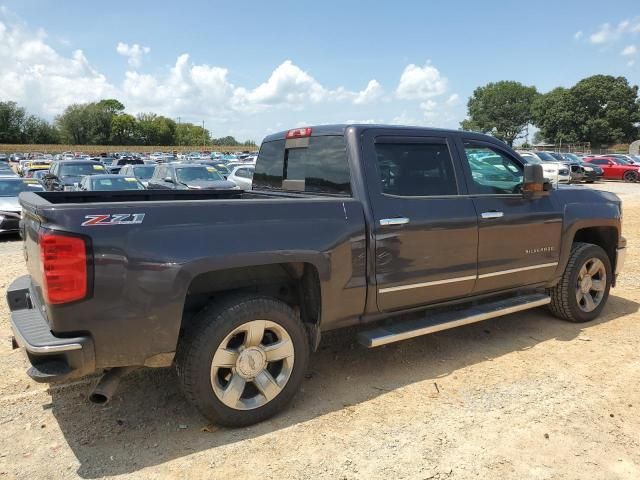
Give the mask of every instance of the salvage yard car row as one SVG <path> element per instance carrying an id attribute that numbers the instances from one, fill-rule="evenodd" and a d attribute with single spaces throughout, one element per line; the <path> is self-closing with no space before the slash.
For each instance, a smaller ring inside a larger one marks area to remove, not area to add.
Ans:
<path id="1" fill-rule="evenodd" d="M 140 158 L 128 157 L 112 158 L 108 157 L 86 158 L 79 157 L 72 159 L 66 159 L 49 162 L 40 159 L 30 160 L 22 160 L 14 166 L 17 175 L 27 178 L 35 178 L 49 191 L 102 190 L 121 190 L 152 188 L 157 189 L 188 190 L 205 189 L 229 189 L 233 190 L 250 188 L 254 168 L 254 164 L 249 162 L 214 160 L 209 159 L 199 160 L 192 157 L 186 157 L 181 161 L 162 163 L 144 161 Z M 0 170 L 0 174 L 15 175 L 9 166 L 5 165 L 4 170 Z M 85 177 L 100 177 L 99 181 L 95 179 L 90 180 Z"/>

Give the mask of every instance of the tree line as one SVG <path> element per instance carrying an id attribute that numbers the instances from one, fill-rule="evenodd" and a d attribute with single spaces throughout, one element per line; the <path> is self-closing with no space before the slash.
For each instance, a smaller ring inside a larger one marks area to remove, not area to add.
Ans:
<path id="1" fill-rule="evenodd" d="M 589 142 L 593 148 L 605 147 L 618 143 L 627 143 L 640 138 L 640 100 L 638 96 L 638 86 L 632 86 L 625 77 L 617 77 L 605 75 L 595 75 L 581 80 L 570 88 L 558 87 L 545 94 L 539 93 L 536 88 L 513 81 L 499 81 L 477 88 L 467 102 L 468 118 L 461 122 L 462 128 L 491 134 L 511 145 L 518 139 L 528 136 L 529 125 L 539 128 L 534 137 L 534 142 L 560 144 Z"/>
<path id="2" fill-rule="evenodd" d="M 179 123 L 170 118 L 152 113 L 141 113 L 135 116 L 125 112 L 125 106 L 117 99 L 105 99 L 97 102 L 70 105 L 50 123 L 43 119 L 29 113 L 15 102 L 0 102 L 0 143 L 15 144 L 64 144 L 87 145 L 133 145 L 176 146 L 202 145 L 255 146 L 255 141 L 238 142 L 232 135 L 213 139 L 209 130 L 191 123 Z"/>

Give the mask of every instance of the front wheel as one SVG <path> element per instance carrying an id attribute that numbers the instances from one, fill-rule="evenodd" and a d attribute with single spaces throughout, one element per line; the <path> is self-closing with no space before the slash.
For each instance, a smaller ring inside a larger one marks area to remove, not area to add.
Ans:
<path id="1" fill-rule="evenodd" d="M 612 277 L 611 263 L 607 254 L 601 247 L 592 244 L 577 242 L 573 244 L 569 259 L 561 280 L 555 286 L 547 290 L 551 297 L 549 308 L 554 315 L 562 319 L 577 323 L 590 321 L 597 317 L 604 307 L 608 298 Z"/>
<path id="2" fill-rule="evenodd" d="M 218 424 L 233 427 L 245 426 L 265 420 L 280 411 L 293 397 L 302 383 L 309 356 L 309 343 L 304 327 L 295 312 L 285 303 L 269 297 L 242 296 L 233 297 L 207 308 L 197 316 L 194 326 L 186 331 L 178 349 L 176 364 L 183 391 L 188 400 L 207 418 Z"/>
<path id="3" fill-rule="evenodd" d="M 627 182 L 634 182 L 638 181 L 638 172 L 634 171 L 626 171 L 623 176 L 623 180 Z"/>

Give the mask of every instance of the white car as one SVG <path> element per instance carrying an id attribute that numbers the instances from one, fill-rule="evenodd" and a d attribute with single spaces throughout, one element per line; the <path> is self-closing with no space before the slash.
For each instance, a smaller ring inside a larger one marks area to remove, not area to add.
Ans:
<path id="1" fill-rule="evenodd" d="M 251 190 L 252 186 L 252 180 L 255 169 L 254 165 L 239 165 L 231 168 L 231 173 L 226 179 L 233 182 L 239 187 L 243 190 Z"/>
<path id="2" fill-rule="evenodd" d="M 517 153 L 528 163 L 534 163 L 542 165 L 544 175 L 552 184 L 565 183 L 569 183 L 571 179 L 570 170 L 569 166 L 559 163 L 554 159 L 551 161 L 545 158 L 541 158 L 540 154 L 544 152 L 523 151 L 518 149 Z"/>
<path id="3" fill-rule="evenodd" d="M 155 152 L 151 154 L 150 155 L 149 159 L 156 161 L 154 162 L 159 162 L 163 161 L 164 156 L 163 152 Z"/>

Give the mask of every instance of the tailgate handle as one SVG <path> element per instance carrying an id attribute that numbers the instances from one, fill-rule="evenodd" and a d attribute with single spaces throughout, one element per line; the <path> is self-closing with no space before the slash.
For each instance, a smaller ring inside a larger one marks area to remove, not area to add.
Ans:
<path id="1" fill-rule="evenodd" d="M 393 217 L 395 218 L 390 218 L 382 219 L 381 218 L 379 222 L 381 226 L 399 226 L 407 224 L 410 222 L 410 219 L 406 217 Z"/>

